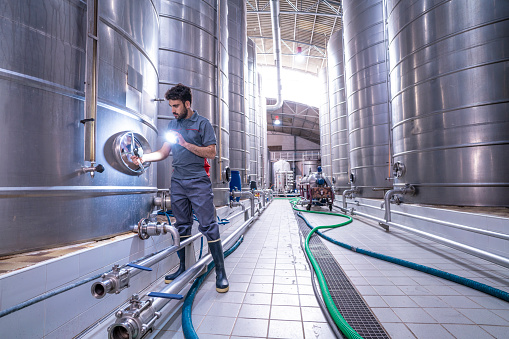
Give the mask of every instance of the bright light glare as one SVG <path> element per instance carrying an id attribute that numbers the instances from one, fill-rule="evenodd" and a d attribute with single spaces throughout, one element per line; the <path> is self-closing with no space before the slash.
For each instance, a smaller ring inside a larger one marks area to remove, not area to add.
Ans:
<path id="1" fill-rule="evenodd" d="M 273 124 L 274 122 L 274 125 L 280 125 L 281 123 L 281 121 L 279 120 L 274 120 Z"/>
<path id="2" fill-rule="evenodd" d="M 176 134 L 170 131 L 171 132 L 167 132 L 165 135 L 166 140 L 171 143 L 174 144 L 178 142 L 178 139 Z"/>
<path id="3" fill-rule="evenodd" d="M 295 61 L 299 63 L 301 63 L 305 61 L 305 56 L 301 53 L 297 53 L 295 56 Z"/>
<path id="4" fill-rule="evenodd" d="M 308 73 L 282 68 L 282 94 L 283 100 L 287 100 L 304 104 L 315 107 L 319 107 L 320 103 L 320 99 L 323 95 L 323 90 L 317 76 Z M 262 66 L 259 67 L 262 78 L 262 83 L 264 94 L 267 98 L 277 98 L 277 89 L 276 72 L 274 66 Z"/>

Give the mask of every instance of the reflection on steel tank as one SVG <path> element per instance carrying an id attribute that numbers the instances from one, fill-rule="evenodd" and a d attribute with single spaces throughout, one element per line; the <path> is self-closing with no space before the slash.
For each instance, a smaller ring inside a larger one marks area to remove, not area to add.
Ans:
<path id="1" fill-rule="evenodd" d="M 339 30 L 332 35 L 327 45 L 329 80 L 329 98 L 331 141 L 331 157 L 332 177 L 334 180 L 334 186 L 340 191 L 350 188 L 349 177 L 349 152 L 348 129 L 348 122 L 346 98 L 345 88 L 344 65 L 343 30 Z"/>
<path id="2" fill-rule="evenodd" d="M 245 0 L 228 0 L 228 29 L 229 37 L 228 42 L 229 64 L 229 115 L 230 137 L 230 168 L 240 172 L 243 187 L 248 187 L 248 180 L 250 160 L 248 135 L 249 125 L 247 94 L 245 90 L 247 86 L 247 34 L 246 7 Z"/>
<path id="3" fill-rule="evenodd" d="M 429 2 L 424 0 L 411 2 L 387 0 L 391 89 L 395 187 L 410 184 L 416 186 L 417 194 L 412 197 L 405 196 L 405 200 L 420 203 L 477 206 L 509 206 L 509 76 L 509 6 L 507 1 L 458 0 Z"/>
<path id="4" fill-rule="evenodd" d="M 372 188 L 392 188 L 391 181 L 387 180 L 390 175 L 390 138 L 387 61 L 387 41 L 384 20 L 384 0 L 346 0 L 343 2 L 344 18 L 345 75 L 347 100 L 350 157 L 351 163 L 351 177 L 352 185 L 358 188 L 362 197 L 383 198 L 383 191 L 373 191 Z"/>
<path id="5" fill-rule="evenodd" d="M 329 103 L 329 93 L 327 72 L 327 68 L 323 68 L 318 72 L 319 77 L 319 81 L 321 86 L 321 91 L 322 95 L 319 110 L 320 143 L 321 161 L 323 171 L 329 176 L 332 174 L 331 168 L 331 133 Z"/>
<path id="6" fill-rule="evenodd" d="M 228 61 L 227 0 L 211 1 L 180 0 L 180 1 L 161 1 L 160 26 L 159 67 L 159 97 L 162 98 L 167 90 L 180 82 L 192 88 L 193 96 L 192 107 L 201 115 L 209 119 L 216 133 L 217 143 L 216 147 L 217 153 L 215 159 L 209 160 L 211 167 L 210 171 L 214 195 L 214 202 L 216 206 L 228 204 L 229 194 L 229 186 L 225 179 L 225 172 L 229 164 Z M 158 188 L 167 189 L 170 185 L 172 168 L 170 161 L 158 162 Z M 161 131 L 158 147 L 162 144 L 165 131 L 169 121 L 173 116 L 167 102 L 162 102 L 159 110 L 158 125 Z"/>
<path id="7" fill-rule="evenodd" d="M 87 4 L 82 1 L 46 0 L 35 1 L 21 0 L 4 0 L 0 20 L 2 31 L 0 38 L 0 99 L 4 108 L 1 113 L 0 138 L 2 142 L 2 157 L 9 160 L 0 162 L 0 255 L 52 247 L 90 239 L 95 239 L 126 231 L 150 211 L 152 199 L 156 191 L 154 166 L 141 175 L 130 175 L 116 169 L 112 146 L 114 137 L 123 131 L 132 131 L 152 145 L 156 144 L 156 126 L 157 106 L 153 99 L 157 97 L 158 15 L 151 0 L 99 0 L 98 17 L 94 17 L 94 11 L 87 12 Z M 97 105 L 93 104 L 95 120 L 84 120 L 85 102 L 85 81 L 89 83 L 93 69 L 90 64 L 86 67 L 87 55 L 98 63 L 96 87 L 98 95 Z M 97 23 L 98 55 L 87 44 L 87 14 Z M 100 163 L 105 172 L 92 174 L 83 172 L 82 167 L 95 168 Z M 85 136 L 85 123 L 90 133 Z"/>

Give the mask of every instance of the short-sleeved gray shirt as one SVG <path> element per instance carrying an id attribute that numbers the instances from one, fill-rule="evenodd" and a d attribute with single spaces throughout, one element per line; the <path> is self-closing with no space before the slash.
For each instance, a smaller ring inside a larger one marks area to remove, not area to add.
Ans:
<path id="1" fill-rule="evenodd" d="M 212 126 L 208 119 L 201 116 L 193 109 L 194 114 L 188 119 L 176 120 L 171 120 L 168 125 L 168 130 L 180 133 L 187 142 L 203 147 L 216 144 L 216 137 Z M 206 159 L 198 156 L 185 148 L 177 144 L 172 144 L 173 164 L 174 171 L 172 177 L 179 179 L 191 179 L 195 178 L 206 177 L 205 164 Z"/>

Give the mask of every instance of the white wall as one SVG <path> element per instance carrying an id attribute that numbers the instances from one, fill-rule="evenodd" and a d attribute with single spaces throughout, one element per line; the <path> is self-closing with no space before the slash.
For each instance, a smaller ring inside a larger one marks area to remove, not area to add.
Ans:
<path id="1" fill-rule="evenodd" d="M 282 151 L 294 151 L 294 136 L 288 134 L 272 132 L 268 131 L 267 142 L 268 146 L 282 146 Z M 296 146 L 296 150 L 306 151 L 307 150 L 320 150 L 320 145 L 316 143 L 307 140 L 297 136 Z"/>

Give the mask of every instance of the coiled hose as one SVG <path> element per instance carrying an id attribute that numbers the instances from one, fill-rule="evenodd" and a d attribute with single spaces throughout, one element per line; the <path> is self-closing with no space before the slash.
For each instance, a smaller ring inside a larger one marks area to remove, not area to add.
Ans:
<path id="1" fill-rule="evenodd" d="M 207 267 L 207 271 L 202 275 L 195 280 L 187 294 L 183 304 L 182 311 L 182 326 L 185 339 L 197 339 L 199 338 L 193 326 L 191 312 L 194 299 L 199 288 L 207 276 L 212 270 L 215 266 L 215 263 L 212 261 Z M 243 242 L 244 236 L 242 235 L 236 242 L 234 245 L 224 252 L 224 258 L 228 257 L 231 253 L 237 249 L 239 245 Z"/>
<path id="2" fill-rule="evenodd" d="M 505 301 L 509 301 L 509 293 L 485 284 L 447 272 L 397 258 L 374 252 L 355 247 L 345 243 L 343 243 L 331 238 L 318 231 L 318 229 L 325 228 L 332 228 L 346 225 L 352 221 L 351 217 L 341 214 L 329 212 L 313 211 L 309 211 L 296 208 L 296 205 L 300 198 L 290 200 L 293 209 L 300 212 L 313 213 L 339 216 L 349 218 L 347 222 L 340 224 L 328 226 L 323 226 L 313 227 L 301 213 L 298 213 L 297 216 L 304 220 L 307 226 L 312 229 L 306 240 L 306 252 L 309 257 L 308 239 L 310 238 L 311 234 L 315 232 L 323 238 L 337 245 L 350 250 L 379 259 L 429 274 L 469 287 L 501 299 Z M 348 334 L 341 329 L 343 333 L 348 336 Z M 325 295 L 322 288 L 322 294 Z M 314 258 L 310 261 L 313 262 Z"/>

